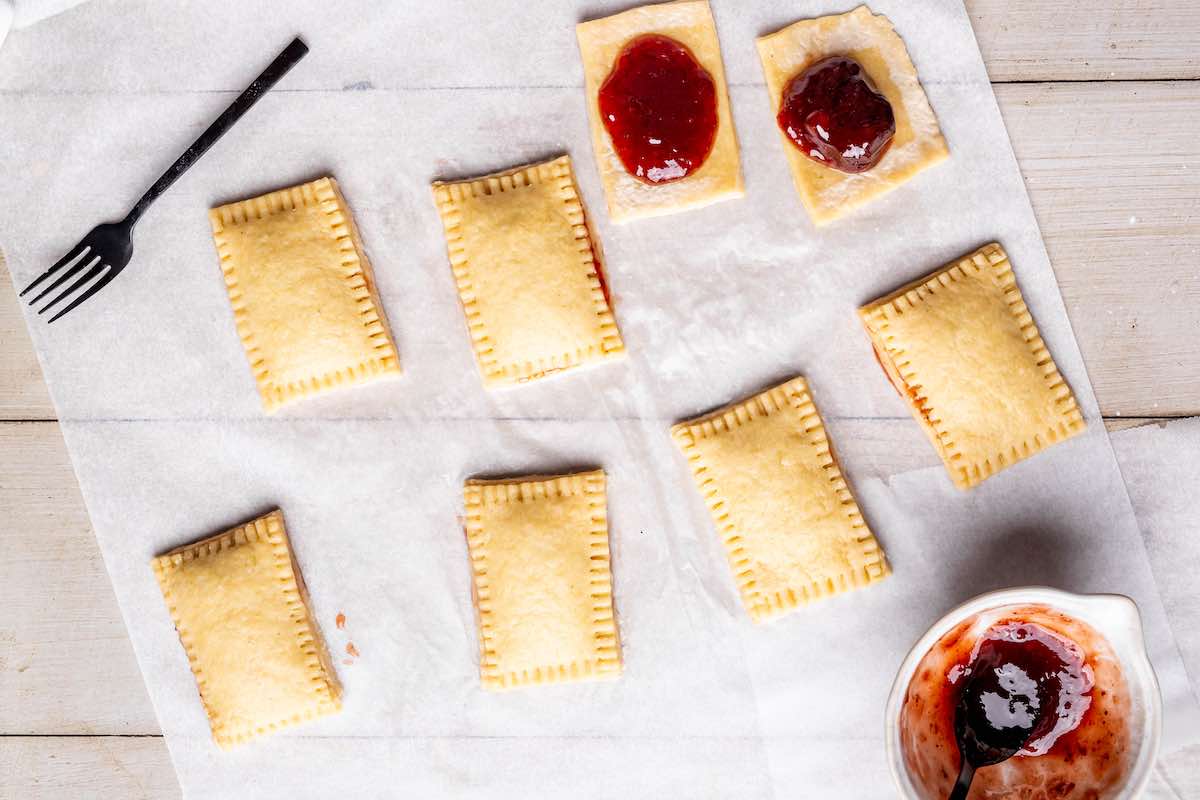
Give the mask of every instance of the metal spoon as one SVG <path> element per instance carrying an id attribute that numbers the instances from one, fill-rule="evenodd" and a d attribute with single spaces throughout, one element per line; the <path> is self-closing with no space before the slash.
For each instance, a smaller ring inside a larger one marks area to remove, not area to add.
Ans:
<path id="1" fill-rule="evenodd" d="M 1003 762 L 1013 756 L 1044 726 L 1045 718 L 1056 705 L 1049 697 L 1043 696 L 1049 688 L 1035 680 L 1030 686 L 1030 677 L 1000 649 L 995 647 L 985 647 L 980 649 L 967 671 L 955 708 L 955 734 L 961 762 L 960 772 L 948 800 L 966 800 L 976 770 Z"/>
<path id="2" fill-rule="evenodd" d="M 966 800 L 977 769 L 1003 762 L 1017 753 L 1033 735 L 1036 726 L 1000 730 L 988 729 L 983 739 L 969 723 L 971 715 L 968 705 L 971 697 L 969 684 L 960 696 L 955 718 L 955 733 L 961 761 L 960 771 L 948 800 Z"/>

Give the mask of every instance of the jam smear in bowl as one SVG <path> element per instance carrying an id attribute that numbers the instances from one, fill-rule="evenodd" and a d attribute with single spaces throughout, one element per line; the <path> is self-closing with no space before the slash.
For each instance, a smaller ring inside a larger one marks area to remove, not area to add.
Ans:
<path id="1" fill-rule="evenodd" d="M 635 38 L 624 47 L 598 94 L 601 119 L 612 141 L 615 153 L 629 174 L 648 184 L 662 184 L 682 179 L 700 169 L 712 151 L 718 128 L 717 96 L 715 81 L 683 44 L 666 36 L 647 34 Z"/>
<path id="2" fill-rule="evenodd" d="M 876 90 L 862 66 L 847 56 L 833 56 L 814 63 L 793 78 L 783 90 L 777 118 L 778 125 L 798 149 L 814 161 L 846 173 L 864 172 L 878 164 L 892 143 L 896 130 L 894 112 L 888 100 Z"/>
<path id="3" fill-rule="evenodd" d="M 1147 659 L 1135 606 L 1128 599 L 1108 595 L 1082 596 L 1033 587 L 988 594 L 957 609 L 932 627 L 901 667 L 888 707 L 888 746 L 893 773 L 903 796 L 912 800 L 946 800 L 955 784 L 962 764 L 958 733 L 978 767 L 968 800 L 1119 800 L 1135 797 L 1151 771 L 1162 718 L 1157 685 Z M 1015 753 L 1005 760 L 988 760 L 987 746 Z"/>
<path id="4" fill-rule="evenodd" d="M 990 627 L 976 643 L 971 659 L 964 668 L 956 664 L 947 675 L 948 683 L 957 688 L 965 738 L 974 741 L 1003 741 L 1025 756 L 1046 754 L 1061 736 L 1078 728 L 1090 706 L 1094 677 L 1082 651 L 1075 643 L 1032 622 L 1006 622 Z"/>

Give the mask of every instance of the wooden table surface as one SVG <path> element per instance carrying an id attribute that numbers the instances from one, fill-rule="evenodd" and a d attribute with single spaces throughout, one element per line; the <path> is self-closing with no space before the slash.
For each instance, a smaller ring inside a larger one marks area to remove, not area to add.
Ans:
<path id="1" fill-rule="evenodd" d="M 1093 384 L 1110 429 L 1200 413 L 1200 54 L 1200 4 L 1194 0 L 1102 0 L 1065 4 L 1036 0 L 967 0 L 967 4 Z M 154 798 L 179 796 L 173 770 L 126 634 L 6 270 L 0 273 L 0 595 L 0 798 Z M 1164 797 L 1200 797 L 1200 750 L 1192 749 L 1163 760 L 1155 784 Z"/>

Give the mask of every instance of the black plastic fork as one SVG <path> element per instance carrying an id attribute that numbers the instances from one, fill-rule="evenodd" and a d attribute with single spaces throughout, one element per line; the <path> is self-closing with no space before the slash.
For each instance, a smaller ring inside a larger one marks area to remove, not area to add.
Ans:
<path id="1" fill-rule="evenodd" d="M 48 321 L 53 322 L 68 313 L 93 296 L 112 281 L 130 262 L 133 252 L 132 232 L 135 225 L 150 205 L 160 196 L 206 152 L 272 87 L 308 52 L 307 46 L 298 38 L 292 41 L 272 62 L 192 144 L 137 202 L 124 219 L 119 222 L 101 224 L 88 233 L 68 254 L 39 276 L 19 294 L 23 297 L 64 269 L 49 285 L 29 301 L 32 306 L 70 280 L 77 279 L 38 311 L 40 316 L 82 288 L 88 287 Z"/>

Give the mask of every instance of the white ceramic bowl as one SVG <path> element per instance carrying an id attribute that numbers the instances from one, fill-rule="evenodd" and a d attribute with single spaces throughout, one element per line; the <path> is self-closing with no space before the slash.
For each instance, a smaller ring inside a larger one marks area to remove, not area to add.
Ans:
<path id="1" fill-rule="evenodd" d="M 1118 657 L 1130 690 L 1133 713 L 1130 724 L 1137 747 L 1129 773 L 1128 782 L 1114 800 L 1129 800 L 1140 795 L 1150 778 L 1161 737 L 1162 702 L 1158 683 L 1147 656 L 1140 617 L 1136 604 L 1130 598 L 1120 595 L 1080 595 L 1045 587 L 1022 587 L 985 593 L 955 608 L 935 623 L 913 647 L 903 662 L 891 689 L 885 716 L 885 738 L 889 765 L 900 796 L 908 800 L 923 800 L 912 784 L 902 755 L 899 722 L 901 706 L 909 684 L 921 659 L 952 628 L 976 614 L 997 607 L 1015 605 L 1045 605 L 1089 624 L 1106 638 Z"/>

